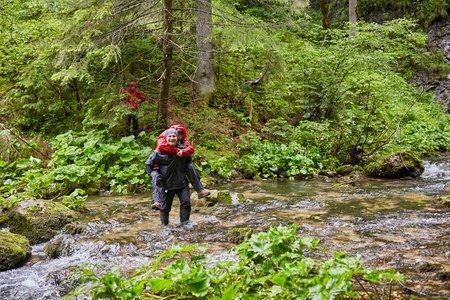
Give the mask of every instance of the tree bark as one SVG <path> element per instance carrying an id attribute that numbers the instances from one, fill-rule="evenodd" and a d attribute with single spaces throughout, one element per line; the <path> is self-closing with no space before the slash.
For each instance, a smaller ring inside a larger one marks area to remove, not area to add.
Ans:
<path id="1" fill-rule="evenodd" d="M 158 115 L 157 124 L 158 128 L 163 129 L 167 128 L 169 123 L 169 94 L 171 85 L 171 81 L 173 60 L 172 58 L 173 54 L 173 45 L 172 41 L 173 27 L 173 21 L 172 0 L 164 0 L 163 17 L 164 26 L 163 39 L 163 71 L 161 77 L 161 81 L 159 98 L 158 109 Z"/>
<path id="2" fill-rule="evenodd" d="M 329 5 L 328 0 L 320 0 L 320 9 L 322 16 L 322 26 L 323 30 L 326 30 L 330 28 L 330 18 Z"/>
<path id="3" fill-rule="evenodd" d="M 354 35 L 355 33 L 354 24 L 357 23 L 357 0 L 349 0 L 349 28 L 350 35 Z"/>
<path id="4" fill-rule="evenodd" d="M 197 8 L 196 33 L 197 33 L 197 64 L 194 79 L 195 77 L 195 86 L 200 95 L 204 96 L 213 93 L 216 89 L 214 70 L 212 62 L 212 52 L 213 48 L 212 43 L 212 11 L 211 0 L 196 0 Z"/>

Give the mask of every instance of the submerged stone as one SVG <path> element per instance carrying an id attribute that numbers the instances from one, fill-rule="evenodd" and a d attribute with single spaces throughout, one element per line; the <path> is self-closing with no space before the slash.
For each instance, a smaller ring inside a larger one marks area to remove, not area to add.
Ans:
<path id="1" fill-rule="evenodd" d="M 15 268 L 19 266 L 28 260 L 31 255 L 31 247 L 28 240 L 24 236 L 0 230 L 0 271 L 3 271 Z"/>
<path id="2" fill-rule="evenodd" d="M 387 156 L 377 162 L 370 163 L 366 168 L 366 174 L 370 176 L 385 178 L 396 178 L 411 177 L 415 178 L 420 176 L 424 170 L 424 166 L 422 162 L 417 158 L 411 154 L 406 152 L 400 152 L 395 154 Z"/>
<path id="3" fill-rule="evenodd" d="M 68 208 L 60 203 L 46 200 L 28 199 L 17 204 L 12 210 L 9 216 L 8 224 L 11 232 L 20 234 L 26 236 L 29 240 L 31 244 L 36 244 L 50 240 L 54 236 L 67 224 L 79 217 L 79 213 Z"/>

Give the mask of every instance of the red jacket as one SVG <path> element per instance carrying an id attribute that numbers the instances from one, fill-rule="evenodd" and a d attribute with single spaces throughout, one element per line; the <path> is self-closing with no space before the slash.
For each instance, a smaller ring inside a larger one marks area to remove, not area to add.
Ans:
<path id="1" fill-rule="evenodd" d="M 141 93 L 135 90 L 131 90 L 132 86 L 136 87 L 136 84 L 133 80 L 130 84 L 129 89 L 119 95 L 125 94 L 129 95 L 125 98 L 123 98 L 119 96 L 122 100 L 123 101 L 127 103 L 127 108 L 136 109 L 140 107 L 137 105 L 145 101 L 147 99 Z"/>
<path id="2" fill-rule="evenodd" d="M 159 137 L 158 137 L 156 150 L 163 153 L 176 154 L 177 154 L 180 149 L 176 147 L 168 145 L 166 141 L 165 135 L 165 131 L 161 133 Z M 170 127 L 170 128 L 177 129 L 181 129 L 183 132 L 183 142 L 186 146 L 186 148 L 182 149 L 183 153 L 183 156 L 190 156 L 194 154 L 195 150 L 193 146 L 187 141 L 186 136 L 186 130 L 184 126 L 182 125 L 175 125 Z"/>

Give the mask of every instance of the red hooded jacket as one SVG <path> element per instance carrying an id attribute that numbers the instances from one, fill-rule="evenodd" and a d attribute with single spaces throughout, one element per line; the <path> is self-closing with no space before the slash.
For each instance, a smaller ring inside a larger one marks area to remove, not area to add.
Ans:
<path id="1" fill-rule="evenodd" d="M 168 145 L 166 141 L 165 135 L 165 131 L 161 133 L 159 137 L 158 137 L 156 150 L 163 153 L 173 154 L 177 154 L 180 149 L 176 147 Z M 183 153 L 183 156 L 190 156 L 194 154 L 195 150 L 193 146 L 187 141 L 186 136 L 186 130 L 184 126 L 182 125 L 175 125 L 170 127 L 170 128 L 177 129 L 181 129 L 183 132 L 183 141 L 186 146 L 186 148 L 182 149 Z"/>
<path id="2" fill-rule="evenodd" d="M 147 99 L 141 93 L 136 90 L 133 91 L 131 88 L 134 87 L 132 86 L 136 87 L 136 84 L 133 80 L 130 84 L 129 89 L 119 95 L 125 94 L 129 95 L 125 98 L 123 98 L 119 96 L 122 100 L 123 101 L 127 103 L 127 108 L 136 109 L 140 107 L 137 105 L 145 101 Z"/>

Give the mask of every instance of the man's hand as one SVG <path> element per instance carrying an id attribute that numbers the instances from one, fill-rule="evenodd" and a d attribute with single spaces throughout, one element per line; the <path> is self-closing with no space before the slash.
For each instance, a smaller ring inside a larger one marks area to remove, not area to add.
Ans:
<path id="1" fill-rule="evenodd" d="M 183 152 L 184 151 L 180 150 L 177 152 L 177 156 L 181 157 L 182 155 L 183 157 Z"/>

